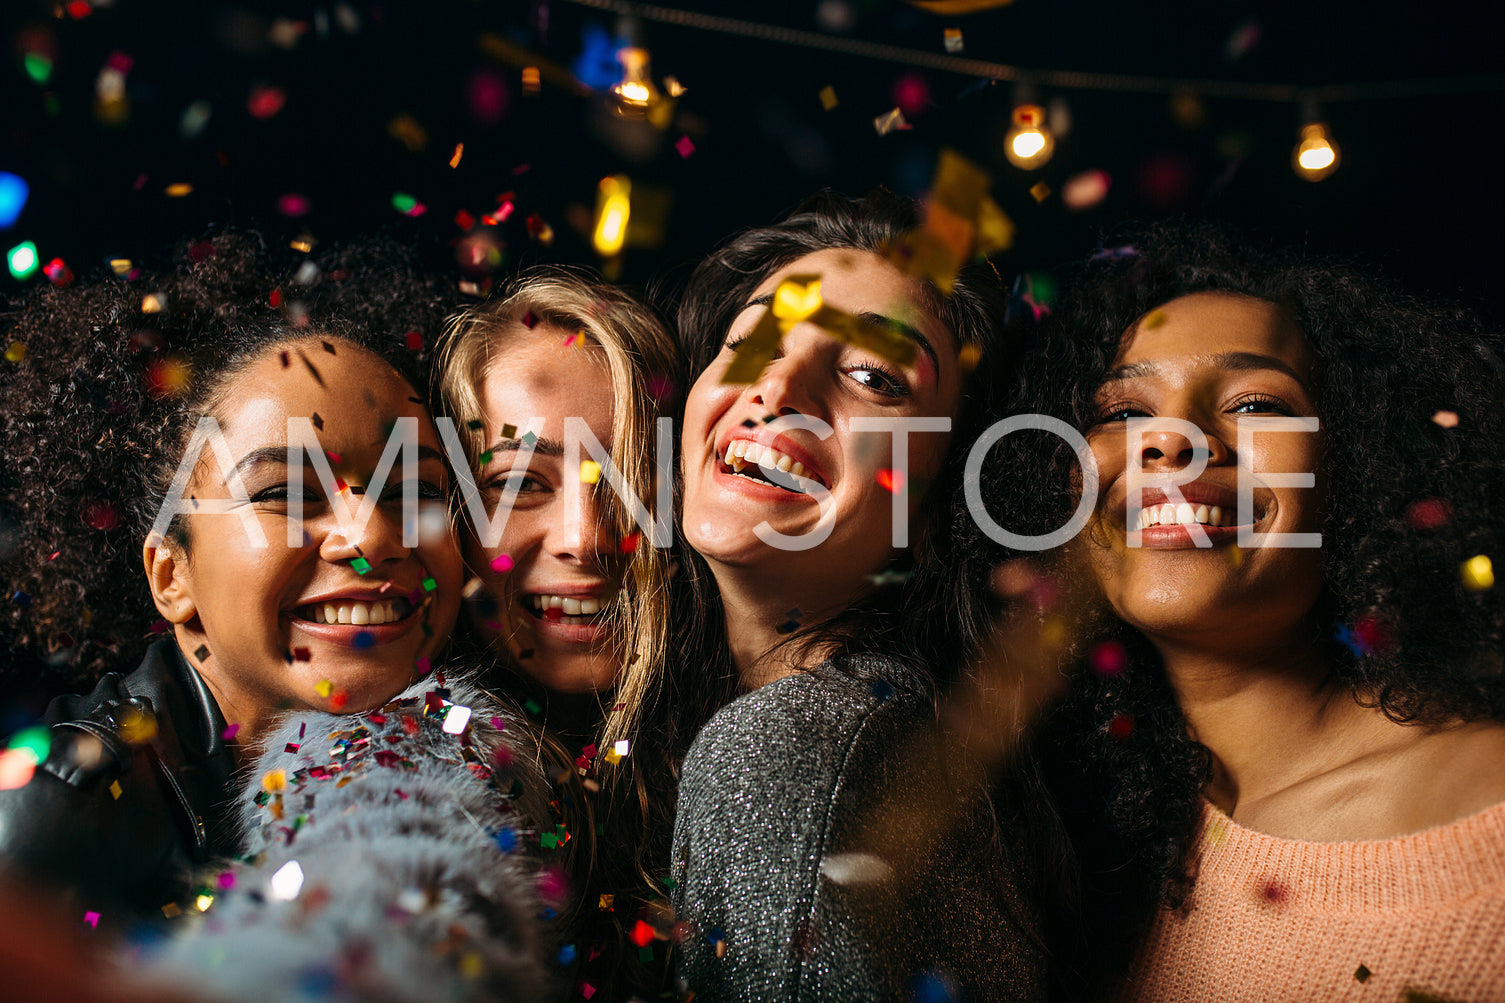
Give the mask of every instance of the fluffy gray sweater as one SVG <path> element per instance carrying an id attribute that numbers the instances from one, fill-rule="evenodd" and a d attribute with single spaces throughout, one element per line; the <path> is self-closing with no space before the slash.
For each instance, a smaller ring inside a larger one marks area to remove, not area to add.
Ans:
<path id="1" fill-rule="evenodd" d="M 700 1000 L 1032 1000 L 1045 996 L 1044 961 L 990 804 L 981 793 L 950 795 L 946 765 L 930 752 L 934 721 L 929 700 L 895 688 L 904 682 L 892 665 L 870 657 L 782 679 L 743 696 L 715 714 L 694 742 L 683 767 L 673 848 L 674 903 L 679 918 L 690 924 L 682 945 L 681 972 Z"/>
<path id="2" fill-rule="evenodd" d="M 234 1001 L 373 1000 L 386 1001 L 535 1000 L 547 993 L 539 891 L 549 887 L 522 847 L 538 844 L 530 800 L 543 785 L 511 738 L 518 725 L 471 687 L 453 681 L 446 691 L 430 679 L 376 712 L 354 716 L 298 711 L 279 721 L 249 775 L 242 812 L 247 860 L 205 875 L 205 893 L 214 896 L 203 917 L 175 926 L 139 972 L 150 981 L 170 983 L 201 999 Z"/>

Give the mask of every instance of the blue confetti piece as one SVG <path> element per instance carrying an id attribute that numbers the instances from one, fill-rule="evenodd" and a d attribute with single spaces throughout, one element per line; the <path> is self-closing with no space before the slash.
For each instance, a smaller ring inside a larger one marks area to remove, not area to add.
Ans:
<path id="1" fill-rule="evenodd" d="M 517 847 L 518 839 L 516 832 L 509 828 L 501 828 L 494 834 L 493 839 L 499 849 L 505 852 L 511 852 Z"/>
<path id="2" fill-rule="evenodd" d="M 370 631 L 359 631 L 354 637 L 352 643 L 353 647 L 357 649 L 364 649 L 373 646 L 375 642 L 375 637 Z"/>
<path id="3" fill-rule="evenodd" d="M 8 172 L 0 172 L 0 229 L 8 228 L 15 223 L 26 203 L 29 193 L 29 187 L 26 181 L 19 176 Z"/>
<path id="4" fill-rule="evenodd" d="M 577 954 L 576 946 L 572 944 L 566 944 L 560 950 L 558 954 L 558 962 L 562 965 L 567 966 L 573 963 Z"/>

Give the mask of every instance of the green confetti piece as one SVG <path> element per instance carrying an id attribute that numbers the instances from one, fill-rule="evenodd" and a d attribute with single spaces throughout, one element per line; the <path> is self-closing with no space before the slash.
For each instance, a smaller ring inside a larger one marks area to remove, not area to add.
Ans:
<path id="1" fill-rule="evenodd" d="M 437 587 L 437 583 L 433 577 L 425 577 L 422 583 L 423 587 L 426 592 L 433 592 Z"/>
<path id="2" fill-rule="evenodd" d="M 371 568 L 369 561 L 362 557 L 358 557 L 352 560 L 351 565 L 359 574 L 363 575 L 369 572 Z"/>

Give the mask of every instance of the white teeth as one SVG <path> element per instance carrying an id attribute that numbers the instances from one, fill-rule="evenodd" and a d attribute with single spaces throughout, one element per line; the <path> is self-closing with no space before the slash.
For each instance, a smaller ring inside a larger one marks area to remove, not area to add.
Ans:
<path id="1" fill-rule="evenodd" d="M 549 603 L 549 608 L 557 608 L 562 609 L 564 602 L 563 597 L 557 596 L 550 596 L 548 601 Z"/>
<path id="2" fill-rule="evenodd" d="M 777 469 L 784 472 L 791 471 L 794 461 L 789 456 L 785 455 L 780 457 L 776 465 Z"/>
<path id="3" fill-rule="evenodd" d="M 1175 507 L 1176 522 L 1181 525 L 1189 525 L 1195 522 L 1194 510 L 1189 503 L 1182 502 Z"/>
<path id="4" fill-rule="evenodd" d="M 757 463 L 760 457 L 763 453 L 763 448 L 757 444 L 749 442 L 746 446 L 742 455 L 744 460 L 748 463 Z"/>
<path id="5" fill-rule="evenodd" d="M 1215 506 L 1211 508 L 1209 515 L 1210 519 L 1210 524 L 1214 526 L 1220 526 L 1224 525 L 1223 520 L 1223 513 L 1221 507 Z"/>
<path id="6" fill-rule="evenodd" d="M 364 626 L 395 622 L 400 618 L 391 601 L 370 602 L 352 602 L 347 604 L 319 603 L 301 608 L 300 613 L 304 618 L 316 623 Z"/>
<path id="7" fill-rule="evenodd" d="M 558 608 L 564 616 L 560 622 L 574 622 L 583 623 L 588 621 L 579 618 L 588 617 L 600 612 L 605 602 L 599 598 L 585 598 L 540 594 L 534 594 L 528 597 L 529 604 L 535 609 L 542 611 Z"/>
<path id="8" fill-rule="evenodd" d="M 1175 505 L 1169 503 L 1165 503 L 1159 507 L 1158 516 L 1158 523 L 1162 525 L 1170 525 L 1176 523 Z"/>
<path id="9" fill-rule="evenodd" d="M 600 601 L 595 599 L 587 599 L 579 601 L 579 613 L 583 615 L 590 615 L 599 612 L 601 605 Z"/>
<path id="10" fill-rule="evenodd" d="M 1207 506 L 1203 505 L 1199 505 L 1196 509 L 1194 514 L 1194 518 L 1197 523 L 1204 524 L 1209 524 L 1209 510 Z"/>
<path id="11" fill-rule="evenodd" d="M 798 477 L 804 476 L 805 470 L 802 463 L 796 461 L 792 465 L 789 472 Z"/>
<path id="12" fill-rule="evenodd" d="M 731 451 L 733 456 L 740 458 L 744 457 L 747 449 L 750 443 L 746 440 L 739 440 L 734 443 Z"/>
<path id="13" fill-rule="evenodd" d="M 582 614 L 581 601 L 576 598 L 564 598 L 562 601 L 562 609 L 565 615 L 573 616 Z"/>

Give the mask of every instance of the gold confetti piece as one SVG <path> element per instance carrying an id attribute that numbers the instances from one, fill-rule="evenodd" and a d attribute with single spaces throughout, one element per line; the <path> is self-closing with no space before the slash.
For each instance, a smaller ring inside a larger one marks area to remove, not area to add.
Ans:
<path id="1" fill-rule="evenodd" d="M 126 742 L 133 745 L 143 744 L 152 740 L 158 734 L 158 726 L 154 716 L 130 707 L 120 715 L 117 727 L 119 733 Z"/>
<path id="2" fill-rule="evenodd" d="M 821 308 L 823 301 L 820 291 L 820 277 L 813 274 L 787 277 L 776 289 L 771 308 L 773 315 L 782 322 L 780 326 L 785 332 L 796 323 L 809 318 Z"/>
<path id="3" fill-rule="evenodd" d="M 673 98 L 677 98 L 687 92 L 687 88 L 675 77 L 671 75 L 664 78 L 664 88 L 669 97 Z"/>
<path id="4" fill-rule="evenodd" d="M 310 253 L 313 247 L 313 240 L 301 238 L 291 241 L 289 246 L 293 249 L 305 253 Z"/>
<path id="5" fill-rule="evenodd" d="M 132 270 L 133 264 L 130 259 L 118 258 L 109 260 L 109 264 L 114 274 L 119 277 L 126 277 Z"/>
<path id="6" fill-rule="evenodd" d="M 1009 249 L 1014 241 L 1015 225 L 1012 220 L 991 197 L 984 197 L 979 204 L 975 253 L 986 256 Z"/>
<path id="7" fill-rule="evenodd" d="M 601 467 L 597 462 L 590 460 L 581 461 L 579 476 L 580 482 L 585 483 L 594 484 L 598 483 L 601 475 Z"/>
<path id="8" fill-rule="evenodd" d="M 603 910 L 609 910 L 613 907 L 614 899 L 614 894 L 600 894 L 598 902 L 598 909 Z"/>
<path id="9" fill-rule="evenodd" d="M 946 28 L 943 32 L 944 45 L 945 49 L 948 53 L 957 53 L 963 51 L 964 44 L 962 32 L 959 28 Z"/>
<path id="10" fill-rule="evenodd" d="M 1042 644 L 1048 648 L 1054 649 L 1059 647 L 1064 643 L 1067 633 L 1067 625 L 1064 618 L 1057 616 L 1046 617 L 1041 625 L 1040 634 Z"/>
<path id="11" fill-rule="evenodd" d="M 388 135 L 400 142 L 411 152 L 418 153 L 426 149 L 429 139 L 427 131 L 415 118 L 405 113 L 400 113 L 388 123 Z"/>
<path id="12" fill-rule="evenodd" d="M 320 680 L 315 685 L 315 692 L 322 698 L 328 698 L 332 693 L 334 688 L 332 683 L 327 680 Z"/>
<path id="13" fill-rule="evenodd" d="M 464 148 L 464 143 L 457 143 L 448 164 L 452 168 L 457 168 L 463 156 Z"/>
<path id="14" fill-rule="evenodd" d="M 162 297 L 157 294 L 149 294 L 142 299 L 141 309 L 143 313 L 153 314 L 161 312 L 164 306 L 164 301 Z"/>
<path id="15" fill-rule="evenodd" d="M 969 374 L 975 369 L 981 358 L 981 349 L 976 345 L 970 344 L 962 347 L 958 354 L 958 366 L 962 373 Z"/>
<path id="16" fill-rule="evenodd" d="M 524 92 L 528 95 L 537 95 L 541 89 L 541 76 L 539 66 L 524 66 L 521 72 L 521 80 Z"/>
<path id="17" fill-rule="evenodd" d="M 205 893 L 197 896 L 195 900 L 195 906 L 198 911 L 203 912 L 207 911 L 213 903 L 215 897 L 211 894 Z"/>
<path id="18" fill-rule="evenodd" d="M 1139 325 L 1142 329 L 1153 329 L 1159 327 L 1165 322 L 1166 318 L 1165 312 L 1160 309 L 1155 309 L 1144 316 Z"/>
<path id="19" fill-rule="evenodd" d="M 1457 413 L 1449 410 L 1439 410 L 1434 413 L 1431 419 L 1434 423 L 1443 428 L 1450 429 L 1456 427 L 1459 423 L 1459 417 Z"/>
<path id="20" fill-rule="evenodd" d="M 14 363 L 18 363 L 24 360 L 26 352 L 24 343 L 17 341 L 12 341 L 5 352 L 5 357 L 7 361 Z"/>
<path id="21" fill-rule="evenodd" d="M 110 785 L 109 790 L 113 799 L 118 800 L 121 796 L 123 792 L 120 783 L 117 781 L 112 781 Z"/>
<path id="22" fill-rule="evenodd" d="M 286 786 L 286 773 L 282 770 L 271 770 L 264 774 L 261 780 L 262 787 L 265 791 L 274 793 L 284 790 Z"/>
<path id="23" fill-rule="evenodd" d="M 828 85 L 819 92 L 819 98 L 824 110 L 829 112 L 838 106 L 839 102 L 834 87 Z"/>
<path id="24" fill-rule="evenodd" d="M 1238 568 L 1242 566 L 1244 559 L 1244 555 L 1241 548 L 1236 544 L 1232 544 L 1229 548 L 1227 554 L 1230 565 L 1234 568 Z"/>
<path id="25" fill-rule="evenodd" d="M 179 198 L 191 194 L 194 189 L 192 184 L 180 182 L 168 185 L 164 190 L 167 197 Z"/>
<path id="26" fill-rule="evenodd" d="M 161 911 L 164 917 L 171 919 L 180 915 L 182 911 L 180 907 L 175 903 L 169 902 L 161 907 Z"/>
<path id="27" fill-rule="evenodd" d="M 896 107 L 888 112 L 874 118 L 873 122 L 875 130 L 879 135 L 886 135 L 891 132 L 906 130 L 911 128 L 900 108 Z"/>
<path id="28" fill-rule="evenodd" d="M 722 384 L 750 384 L 756 381 L 769 361 L 774 357 L 783 334 L 779 323 L 770 307 L 759 319 L 752 330 L 737 347 L 733 359 L 721 379 Z"/>
<path id="29" fill-rule="evenodd" d="M 1484 591 L 1489 589 L 1496 583 L 1490 556 L 1479 554 L 1461 563 L 1460 574 L 1464 587 L 1470 591 Z"/>
<path id="30" fill-rule="evenodd" d="M 1038 202 L 1042 202 L 1051 195 L 1052 190 L 1049 185 L 1043 182 L 1038 182 L 1029 189 L 1029 193 Z"/>

